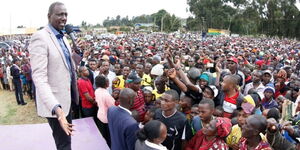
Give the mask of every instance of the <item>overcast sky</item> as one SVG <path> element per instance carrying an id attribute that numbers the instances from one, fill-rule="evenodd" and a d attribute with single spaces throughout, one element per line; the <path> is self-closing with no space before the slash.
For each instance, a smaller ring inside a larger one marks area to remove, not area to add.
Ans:
<path id="1" fill-rule="evenodd" d="M 191 14 L 187 12 L 188 7 L 187 0 L 59 0 L 65 4 L 69 14 L 68 22 L 75 25 L 79 25 L 83 20 L 89 23 L 93 24 L 102 23 L 104 19 L 108 16 L 113 17 L 120 15 L 124 17 L 128 15 L 131 19 L 132 16 L 138 16 L 144 14 L 151 14 L 156 12 L 161 9 L 165 9 L 172 14 L 182 18 L 186 18 Z M 47 24 L 47 14 L 48 8 L 51 3 L 55 2 L 55 0 L 2 0 L 0 7 L 0 16 L 1 20 L 0 27 L 0 31 L 9 29 L 10 27 L 15 28 L 19 25 L 23 25 L 27 27 L 39 27 L 43 26 Z M 298 4 L 298 8 L 300 8 L 299 3 Z"/>
<path id="2" fill-rule="evenodd" d="M 156 12 L 161 9 L 164 9 L 171 13 L 183 18 L 187 18 L 190 14 L 186 11 L 188 7 L 186 0 L 59 0 L 66 5 L 67 10 L 69 14 L 68 18 L 68 22 L 75 25 L 79 25 L 84 20 L 92 24 L 102 23 L 107 16 L 114 17 L 121 14 L 121 17 L 129 16 L 129 17 L 142 15 L 143 14 L 151 14 Z M 55 0 L 5 0 L 1 2 L 0 9 L 0 15 L 1 21 L 0 26 L 0 30 L 10 28 L 10 23 L 13 29 L 19 25 L 23 25 L 27 27 L 38 27 L 43 26 L 47 24 L 47 14 L 48 8 L 51 3 L 55 2 Z"/>

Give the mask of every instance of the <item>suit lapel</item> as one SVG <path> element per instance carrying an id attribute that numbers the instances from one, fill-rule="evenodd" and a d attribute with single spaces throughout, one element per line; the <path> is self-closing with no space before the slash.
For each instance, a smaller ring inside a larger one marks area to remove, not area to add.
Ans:
<path id="1" fill-rule="evenodd" d="M 63 51 L 59 43 L 58 42 L 57 38 L 56 37 L 49 27 L 47 25 L 45 28 L 49 33 L 52 40 L 52 41 L 56 47 L 60 54 L 62 58 L 67 69 L 69 70 L 68 63 L 67 65 L 66 59 L 64 55 Z"/>

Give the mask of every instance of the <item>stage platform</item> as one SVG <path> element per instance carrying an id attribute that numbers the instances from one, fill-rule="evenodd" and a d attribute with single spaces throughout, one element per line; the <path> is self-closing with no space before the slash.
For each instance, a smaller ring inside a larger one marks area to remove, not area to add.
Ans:
<path id="1" fill-rule="evenodd" d="M 52 136 L 52 131 L 50 127 L 47 123 L 42 124 L 37 124 L 15 125 L 0 125 L 0 150 L 54 150 L 56 149 L 53 137 Z M 102 136 L 97 128 L 93 119 L 91 118 L 83 118 L 81 119 L 73 120 L 74 128 L 75 129 L 74 136 L 72 136 L 72 150 L 109 150 L 105 140 Z"/>

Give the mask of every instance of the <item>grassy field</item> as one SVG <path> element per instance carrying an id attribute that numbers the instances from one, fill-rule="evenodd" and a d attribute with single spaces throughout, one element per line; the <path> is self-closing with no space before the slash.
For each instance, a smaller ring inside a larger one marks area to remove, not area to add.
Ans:
<path id="1" fill-rule="evenodd" d="M 17 104 L 14 92 L 12 92 L 0 90 L 0 125 L 7 125 L 24 124 L 28 124 L 45 123 L 46 119 L 37 116 L 35 105 L 34 101 L 29 99 L 27 96 L 24 96 L 25 101 L 28 105 L 22 106 Z"/>

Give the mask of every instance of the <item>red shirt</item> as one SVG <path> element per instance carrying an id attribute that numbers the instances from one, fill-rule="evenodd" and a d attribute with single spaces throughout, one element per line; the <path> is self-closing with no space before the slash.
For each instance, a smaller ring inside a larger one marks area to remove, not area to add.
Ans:
<path id="1" fill-rule="evenodd" d="M 82 101 L 81 105 L 82 105 L 83 108 L 91 108 L 95 106 L 95 105 L 90 102 L 86 99 L 84 95 L 85 93 L 89 93 L 90 96 L 94 99 L 95 97 L 94 90 L 92 85 L 89 79 L 87 79 L 79 78 L 77 82 L 78 86 L 79 94 Z"/>
<path id="2" fill-rule="evenodd" d="M 231 116 L 233 112 L 233 111 L 237 109 L 237 99 L 239 95 L 239 92 L 235 92 L 237 93 L 233 96 L 231 97 L 227 97 L 229 96 L 225 95 L 223 106 L 224 112 L 223 115 L 224 113 L 224 117 L 229 118 L 231 118 Z"/>
<path id="3" fill-rule="evenodd" d="M 144 116 L 146 112 L 144 99 L 144 95 L 142 91 L 143 90 L 140 90 L 137 92 L 137 96 L 135 98 L 134 103 L 130 110 L 134 110 L 138 111 L 141 123 L 144 119 Z"/>

